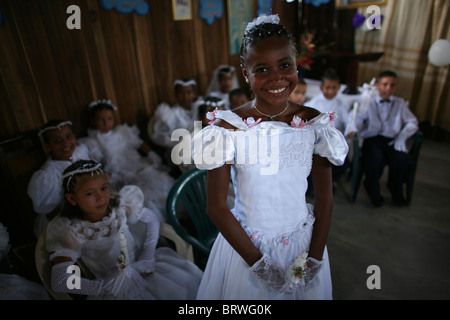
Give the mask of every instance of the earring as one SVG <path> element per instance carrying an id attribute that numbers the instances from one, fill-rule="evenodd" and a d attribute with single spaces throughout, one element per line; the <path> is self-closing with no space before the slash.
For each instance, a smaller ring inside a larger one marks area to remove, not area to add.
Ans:
<path id="1" fill-rule="evenodd" d="M 246 76 L 245 80 L 248 85 L 249 83 L 249 81 L 247 77 Z"/>

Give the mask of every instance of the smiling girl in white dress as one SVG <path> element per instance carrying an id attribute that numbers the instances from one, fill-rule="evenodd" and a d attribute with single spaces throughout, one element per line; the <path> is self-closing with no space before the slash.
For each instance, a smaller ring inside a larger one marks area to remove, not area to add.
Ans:
<path id="1" fill-rule="evenodd" d="M 59 184 L 63 171 L 71 164 L 75 161 L 82 159 L 86 160 L 90 159 L 87 146 L 77 141 L 76 136 L 72 129 L 72 122 L 63 120 L 51 120 L 45 124 L 39 132 L 39 136 L 43 138 L 44 147 L 48 150 L 49 154 L 48 158 L 39 170 L 33 173 L 27 188 L 27 192 L 32 201 L 34 211 L 38 214 L 35 220 L 33 230 L 36 237 L 38 237 L 47 225 L 49 220 L 60 210 L 63 199 L 63 194 Z"/>
<path id="2" fill-rule="evenodd" d="M 348 152 L 348 146 L 342 134 L 332 126 L 333 114 L 323 114 L 314 109 L 298 105 L 287 100 L 297 84 L 295 44 L 287 31 L 279 22 L 278 15 L 260 17 L 247 26 L 241 47 L 242 71 L 255 96 L 254 100 L 232 111 L 216 111 L 209 115 L 215 121 L 193 137 L 193 157 L 197 167 L 201 169 L 208 169 L 207 213 L 220 231 L 211 251 L 197 298 L 203 299 L 332 299 L 332 292 L 330 270 L 326 245 L 330 225 L 333 203 L 331 172 L 331 163 L 342 164 Z M 316 192 L 314 207 L 306 202 L 307 178 L 311 172 Z M 234 209 L 229 210 L 226 204 L 230 175 L 234 186 L 236 195 Z"/>

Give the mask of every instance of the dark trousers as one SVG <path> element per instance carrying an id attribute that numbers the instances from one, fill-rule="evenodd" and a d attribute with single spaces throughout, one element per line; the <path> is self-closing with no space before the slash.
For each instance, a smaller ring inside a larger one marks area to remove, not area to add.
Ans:
<path id="1" fill-rule="evenodd" d="M 387 164 L 389 168 L 388 177 L 388 187 L 392 195 L 393 201 L 400 201 L 404 199 L 404 193 L 403 186 L 410 172 L 412 165 L 410 157 L 407 153 L 396 151 L 389 143 L 394 139 L 381 136 L 369 138 L 364 140 L 362 148 L 362 163 L 365 176 L 364 185 L 368 194 L 371 199 L 377 199 L 381 198 L 379 181 L 383 173 L 384 168 Z"/>

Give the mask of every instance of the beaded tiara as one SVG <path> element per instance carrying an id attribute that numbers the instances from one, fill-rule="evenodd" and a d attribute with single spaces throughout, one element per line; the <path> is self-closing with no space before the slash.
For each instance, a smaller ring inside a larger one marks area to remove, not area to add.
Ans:
<path id="1" fill-rule="evenodd" d="M 42 136 L 44 132 L 56 129 L 60 130 L 63 127 L 67 125 L 72 125 L 72 122 L 70 121 L 62 121 L 64 122 L 60 122 L 58 125 L 46 127 L 40 130 L 38 134 L 38 136 Z"/>
<path id="2" fill-rule="evenodd" d="M 103 99 L 99 99 L 99 100 L 91 102 L 89 105 L 89 107 L 90 109 L 100 104 L 102 104 L 109 105 L 113 110 L 117 110 L 117 107 L 110 101 L 112 100 Z"/>
<path id="3" fill-rule="evenodd" d="M 87 163 L 72 171 L 66 173 L 62 176 L 61 181 L 63 182 L 67 177 L 68 179 L 66 185 L 66 190 L 69 190 L 69 186 L 73 176 L 80 174 L 91 173 L 91 176 L 93 176 L 95 172 L 97 175 L 103 172 L 102 168 L 102 164 L 98 163 Z"/>
<path id="4" fill-rule="evenodd" d="M 191 86 L 196 86 L 197 84 L 195 80 L 191 79 L 187 81 L 186 81 L 179 79 L 175 81 L 173 85 L 175 87 L 179 85 L 184 86 L 182 87 Z"/>
<path id="5" fill-rule="evenodd" d="M 203 99 L 199 105 L 202 105 L 211 106 L 215 108 L 216 108 L 220 107 L 225 106 L 225 101 L 224 101 L 221 99 L 213 100 L 205 99 L 204 101 Z"/>

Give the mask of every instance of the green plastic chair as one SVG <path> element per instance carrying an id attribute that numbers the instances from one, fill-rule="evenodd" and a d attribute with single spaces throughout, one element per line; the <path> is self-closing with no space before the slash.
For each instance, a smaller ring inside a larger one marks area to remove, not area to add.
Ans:
<path id="1" fill-rule="evenodd" d="M 185 241 L 193 246 L 194 250 L 194 257 L 196 264 L 201 267 L 205 266 L 212 246 L 218 234 L 218 230 L 206 213 L 206 187 L 207 171 L 198 169 L 194 167 L 185 172 L 180 176 L 172 187 L 168 195 L 166 203 L 166 208 L 169 222 L 178 235 Z"/>
<path id="2" fill-rule="evenodd" d="M 363 170 L 361 162 L 361 152 L 357 133 L 355 133 L 352 143 L 353 143 L 353 155 L 351 169 L 351 181 L 350 202 L 353 203 L 357 200 L 356 199 L 363 175 Z M 410 157 L 412 161 L 412 169 L 406 183 L 406 199 L 409 206 L 412 200 L 412 196 L 415 178 L 418 162 L 420 151 L 423 141 L 423 134 L 421 131 L 417 131 L 413 137 L 413 141 L 409 153 Z"/>

